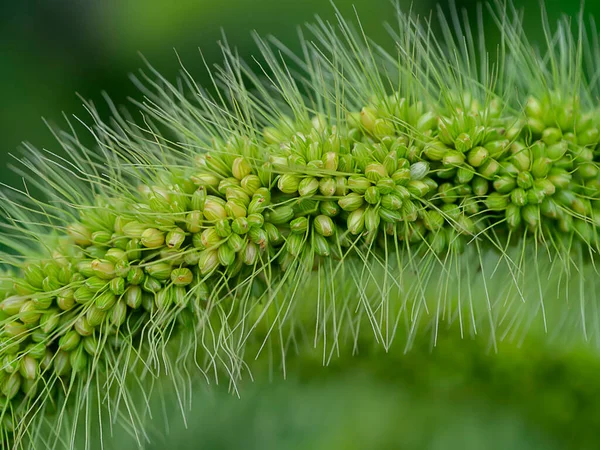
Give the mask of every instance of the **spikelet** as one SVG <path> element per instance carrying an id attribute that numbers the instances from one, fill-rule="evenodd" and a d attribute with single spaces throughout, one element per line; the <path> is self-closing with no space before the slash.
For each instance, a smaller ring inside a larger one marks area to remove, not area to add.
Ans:
<path id="1" fill-rule="evenodd" d="M 337 28 L 321 22 L 308 28 L 314 37 L 303 41 L 304 56 L 296 57 L 278 42 L 256 38 L 262 59 L 258 73 L 223 46 L 225 63 L 212 74 L 218 95 L 201 88 L 185 70 L 179 83 L 171 84 L 152 69 L 135 80 L 147 99 L 138 105 L 141 120 L 109 103 L 114 115 L 107 124 L 88 103 L 95 148 L 85 148 L 75 132 L 55 132 L 70 160 L 30 148 L 22 160 L 27 182 L 23 190 L 9 189 L 2 196 L 5 271 L 0 288 L 0 439 L 6 447 L 75 448 L 78 435 L 99 435 L 119 421 L 141 445 L 150 438 L 144 425 L 151 413 L 138 398 L 150 398 L 157 378 L 168 377 L 184 411 L 194 379 L 227 377 L 233 391 L 256 357 L 264 355 L 285 373 L 285 353 L 320 346 L 324 365 L 363 335 L 387 349 L 397 340 L 408 349 L 417 337 L 428 332 L 435 343 L 442 323 L 458 323 L 463 335 L 481 334 L 494 348 L 498 340 L 519 340 L 528 332 L 541 332 L 564 342 L 586 341 L 597 348 L 600 337 L 595 264 L 600 213 L 598 159 L 599 123 L 597 73 L 600 50 L 588 43 L 584 28 L 576 38 L 566 22 L 560 23 L 543 54 L 536 53 L 526 40 L 518 14 L 510 9 L 491 9 L 503 37 L 497 57 L 478 47 L 467 23 L 451 27 L 442 17 L 443 40 L 434 41 L 427 25 L 398 12 L 398 29 L 392 32 L 398 54 L 389 55 L 340 18 Z M 30 187 L 44 193 L 43 201 L 29 195 Z"/>

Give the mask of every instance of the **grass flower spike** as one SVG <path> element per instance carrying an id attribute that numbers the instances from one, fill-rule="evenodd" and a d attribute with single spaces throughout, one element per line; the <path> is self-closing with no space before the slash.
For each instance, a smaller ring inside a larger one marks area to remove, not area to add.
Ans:
<path id="1" fill-rule="evenodd" d="M 185 412 L 194 379 L 227 379 L 234 391 L 258 356 L 285 373 L 287 356 L 320 347 L 323 363 L 368 341 L 388 348 L 395 342 L 409 349 L 415 339 L 427 334 L 435 345 L 440 327 L 457 324 L 462 335 L 480 335 L 493 349 L 499 340 L 522 340 L 526 333 L 543 333 L 549 339 L 600 346 L 600 313 L 596 292 L 600 186 L 598 146 L 600 131 L 597 31 L 560 22 L 553 33 L 546 22 L 547 46 L 540 52 L 527 42 L 520 14 L 509 7 L 489 8 L 502 35 L 498 48 L 486 49 L 480 22 L 474 27 L 458 17 L 439 18 L 443 39 L 435 40 L 429 24 L 398 11 L 396 26 L 388 26 L 397 50 L 390 54 L 340 17 L 336 26 L 320 21 L 307 27 L 313 37 L 302 40 L 302 55 L 295 55 L 275 39 L 256 38 L 261 56 L 254 68 L 224 44 L 224 64 L 211 73 L 214 86 L 204 89 L 184 70 L 174 85 L 151 69 L 134 80 L 145 96 L 135 115 L 110 103 L 112 117 L 105 122 L 88 103 L 90 121 L 80 121 L 96 145 L 88 149 L 75 125 L 55 133 L 68 158 L 29 147 L 20 167 L 26 183 L 21 190 L 7 187 L 2 198 L 4 262 L 0 292 L 0 440 L 6 448 L 81 448 L 80 435 L 88 449 L 94 435 L 104 436 L 118 421 L 141 445 L 148 440 L 146 399 L 162 390 L 157 380 L 167 378 Z"/>

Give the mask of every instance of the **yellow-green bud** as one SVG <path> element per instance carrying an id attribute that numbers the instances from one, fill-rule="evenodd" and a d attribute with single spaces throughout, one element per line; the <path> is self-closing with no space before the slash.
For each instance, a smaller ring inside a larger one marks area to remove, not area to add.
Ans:
<path id="1" fill-rule="evenodd" d="M 55 356 L 54 361 L 53 367 L 55 372 L 57 376 L 63 376 L 67 374 L 71 369 L 70 360 L 70 356 L 69 352 L 63 351 L 58 351 Z"/>
<path id="2" fill-rule="evenodd" d="M 365 171 L 365 175 L 367 179 L 373 182 L 376 182 L 383 177 L 387 177 L 388 175 L 384 166 L 380 163 L 371 163 L 366 166 Z"/>
<path id="3" fill-rule="evenodd" d="M 529 189 L 532 187 L 533 183 L 533 178 L 530 172 L 520 172 L 517 177 L 517 185 L 521 188 L 525 189 Z"/>
<path id="4" fill-rule="evenodd" d="M 379 212 L 378 208 L 372 207 L 367 207 L 364 214 L 364 221 L 366 230 L 371 233 L 376 231 L 380 223 L 380 219 Z"/>
<path id="5" fill-rule="evenodd" d="M 253 213 L 255 214 L 250 214 L 247 218 L 248 224 L 250 228 L 250 229 L 258 227 L 262 227 L 265 219 L 263 215 L 261 214 Z"/>
<path id="6" fill-rule="evenodd" d="M 334 217 L 335 216 L 340 212 L 340 208 L 336 202 L 334 201 L 321 201 L 319 204 L 319 212 L 330 217 Z"/>
<path id="7" fill-rule="evenodd" d="M 366 191 L 364 195 L 364 198 L 367 202 L 368 203 L 373 205 L 377 204 L 380 200 L 380 194 L 379 190 L 374 186 L 370 186 Z"/>
<path id="8" fill-rule="evenodd" d="M 168 248 L 173 249 L 179 249 L 185 240 L 186 235 L 182 229 L 177 227 L 177 228 L 171 230 L 167 233 L 166 238 L 166 244 Z"/>
<path id="9" fill-rule="evenodd" d="M 493 185 L 496 192 L 503 194 L 507 194 L 517 187 L 516 181 L 512 176 L 504 175 L 494 180 Z"/>
<path id="10" fill-rule="evenodd" d="M 77 333 L 82 336 L 90 336 L 94 331 L 94 327 L 91 326 L 86 316 L 81 316 L 76 320 L 74 324 L 74 328 Z"/>
<path id="11" fill-rule="evenodd" d="M 331 253 L 330 247 L 328 242 L 326 238 L 319 234 L 313 234 L 313 246 L 314 250 L 317 255 L 326 257 L 330 255 Z"/>
<path id="12" fill-rule="evenodd" d="M 88 362 L 88 356 L 83 345 L 79 345 L 76 349 L 71 352 L 69 356 L 69 361 L 73 372 L 79 372 L 83 371 L 87 368 Z"/>
<path id="13" fill-rule="evenodd" d="M 80 341 L 80 335 L 74 330 L 70 330 L 60 338 L 58 342 L 59 349 L 67 352 L 72 350 L 77 347 Z"/>
<path id="14" fill-rule="evenodd" d="M 262 184 L 259 176 L 253 174 L 249 174 L 242 179 L 240 184 L 243 190 L 249 195 L 253 195 L 258 189 L 262 187 Z"/>
<path id="15" fill-rule="evenodd" d="M 228 216 L 233 219 L 241 217 L 245 217 L 247 215 L 248 211 L 245 205 L 241 200 L 237 199 L 231 199 L 233 200 L 228 200 L 225 206 L 225 210 Z M 262 199 L 257 200 L 259 203 L 263 203 L 265 201 Z M 253 204 L 254 200 L 253 199 L 250 203 L 251 207 Z"/>
<path id="16" fill-rule="evenodd" d="M 247 265 L 254 265 L 258 258 L 259 254 L 259 250 L 257 245 L 252 242 L 248 242 L 243 252 L 243 262 Z"/>
<path id="17" fill-rule="evenodd" d="M 145 268 L 146 273 L 152 277 L 158 280 L 162 280 L 163 281 L 169 279 L 172 269 L 170 264 L 165 262 L 156 262 L 149 265 Z"/>
<path id="18" fill-rule="evenodd" d="M 507 197 L 497 192 L 493 192 L 485 199 L 485 203 L 487 208 L 493 211 L 499 211 L 504 210 L 508 206 L 509 202 Z"/>
<path id="19" fill-rule="evenodd" d="M 118 277 L 113 279 L 110 281 L 110 291 L 116 295 L 120 295 L 124 293 L 125 289 L 125 281 L 122 277 Z"/>
<path id="20" fill-rule="evenodd" d="M 506 208 L 506 211 L 505 215 L 507 224 L 510 230 L 514 230 L 518 229 L 521 223 L 521 214 L 520 207 L 515 204 L 510 203 Z"/>
<path id="21" fill-rule="evenodd" d="M 219 247 L 217 255 L 218 257 L 218 261 L 221 265 L 225 266 L 229 266 L 233 264 L 235 260 L 235 252 L 227 245 L 223 245 Z"/>
<path id="22" fill-rule="evenodd" d="M 425 182 L 418 180 L 411 180 L 406 186 L 409 192 L 414 196 L 418 198 L 424 197 L 429 191 L 429 186 Z"/>
<path id="23" fill-rule="evenodd" d="M 240 217 L 234 220 L 233 221 L 231 226 L 233 232 L 239 235 L 243 235 L 243 234 L 247 233 L 250 227 L 247 218 L 243 217 Z"/>
<path id="24" fill-rule="evenodd" d="M 335 230 L 335 226 L 331 218 L 327 216 L 323 215 L 318 215 L 314 220 L 313 225 L 316 232 L 321 235 L 327 237 L 333 235 Z"/>
<path id="25" fill-rule="evenodd" d="M 40 318 L 40 330 L 44 333 L 48 334 L 52 332 L 59 325 L 60 319 L 60 315 L 58 311 L 54 309 L 49 310 L 43 314 Z"/>
<path id="26" fill-rule="evenodd" d="M 360 194 L 364 194 L 368 187 L 369 187 L 373 184 L 367 178 L 359 176 L 351 176 L 348 180 L 348 187 L 352 192 Z"/>
<path id="27" fill-rule="evenodd" d="M 347 194 L 348 192 L 348 178 L 339 176 L 335 178 L 336 191 L 335 192 L 336 197 L 337 196 L 342 196 Z"/>
<path id="28" fill-rule="evenodd" d="M 38 376 L 38 363 L 36 359 L 29 355 L 26 355 L 21 358 L 20 363 L 19 371 L 23 378 L 31 380 L 35 380 Z"/>
<path id="29" fill-rule="evenodd" d="M 300 196 L 310 196 L 315 194 L 319 188 L 319 182 L 316 178 L 312 177 L 306 177 L 301 180 L 298 187 L 298 192 Z"/>
<path id="30" fill-rule="evenodd" d="M 499 163 L 495 159 L 489 158 L 478 168 L 478 172 L 483 178 L 491 179 L 494 175 L 498 173 L 501 167 Z"/>
<path id="31" fill-rule="evenodd" d="M 478 168 L 488 159 L 489 155 L 489 151 L 485 147 L 476 147 L 472 149 L 468 152 L 467 159 L 468 163 L 473 167 Z"/>
<path id="32" fill-rule="evenodd" d="M 332 171 L 336 171 L 338 167 L 339 162 L 339 158 L 338 153 L 334 152 L 328 152 L 324 154 L 322 159 L 324 164 L 324 168 L 327 170 Z"/>
<path id="33" fill-rule="evenodd" d="M 250 174 L 252 169 L 248 161 L 243 157 L 238 157 L 233 160 L 232 166 L 232 172 L 233 176 L 239 180 L 241 180 L 245 177 Z"/>
<path id="34" fill-rule="evenodd" d="M 298 191 L 299 185 L 301 180 L 299 176 L 294 174 L 288 173 L 280 175 L 277 186 L 281 192 L 288 194 L 293 194 Z"/>
<path id="35" fill-rule="evenodd" d="M 562 137 L 562 133 L 560 129 L 554 127 L 545 128 L 542 134 L 542 140 L 545 144 L 550 145 L 552 145 L 560 141 Z"/>
<path id="36" fill-rule="evenodd" d="M 540 219 L 540 210 L 538 205 L 528 204 L 522 208 L 521 212 L 523 220 L 526 222 L 529 227 L 535 229 L 539 225 Z"/>
<path id="37" fill-rule="evenodd" d="M 77 265 L 77 271 L 83 275 L 85 278 L 90 277 L 94 275 L 94 272 L 92 268 L 92 261 L 90 260 L 86 260 L 84 261 L 80 261 Z"/>
<path id="38" fill-rule="evenodd" d="M 268 222 L 272 223 L 276 225 L 287 223 L 294 217 L 294 213 L 293 208 L 287 205 L 283 205 L 272 209 L 268 214 L 266 218 Z"/>
<path id="39" fill-rule="evenodd" d="M 124 226 L 123 224 L 122 230 L 124 235 L 131 239 L 136 238 L 140 238 L 144 232 L 148 227 L 145 225 L 137 221 L 127 222 Z"/>
<path id="40" fill-rule="evenodd" d="M 88 246 L 92 244 L 91 237 L 91 233 L 88 228 L 81 224 L 74 223 L 68 226 L 67 229 L 67 233 L 71 238 L 76 245 L 83 246 Z"/>
<path id="41" fill-rule="evenodd" d="M 550 160 L 555 161 L 559 160 L 564 156 L 568 149 L 568 145 L 566 141 L 561 141 L 551 145 L 547 146 L 546 151 L 546 155 Z"/>
<path id="42" fill-rule="evenodd" d="M 80 304 L 88 304 L 94 298 L 95 292 L 90 289 L 86 286 L 82 286 L 74 291 L 73 297 L 76 302 Z"/>
<path id="43" fill-rule="evenodd" d="M 38 289 L 42 288 L 42 283 L 45 277 L 44 271 L 36 264 L 28 264 L 23 270 L 23 274 L 26 281 L 32 286 Z"/>
<path id="44" fill-rule="evenodd" d="M 94 275 L 101 279 L 108 280 L 114 278 L 115 274 L 115 268 L 114 264 L 107 260 L 101 260 L 95 259 L 97 260 L 92 261 L 92 268 Z"/>
<path id="45" fill-rule="evenodd" d="M 187 268 L 180 268 L 174 269 L 171 273 L 171 279 L 174 285 L 179 286 L 185 286 L 190 284 L 193 280 L 193 274 L 191 270 Z"/>
<path id="46" fill-rule="evenodd" d="M 322 178 L 319 182 L 319 192 L 324 196 L 334 196 L 336 191 L 336 183 L 334 179 L 329 177 L 325 177 L 327 178 Z"/>
<path id="47" fill-rule="evenodd" d="M 33 324 L 38 322 L 40 318 L 41 314 L 34 302 L 30 301 L 26 301 L 22 306 L 19 313 L 19 319 L 25 324 Z"/>
<path id="48" fill-rule="evenodd" d="M 338 201 L 339 206 L 345 211 L 351 212 L 356 210 L 362 206 L 364 202 L 363 196 L 357 193 L 353 192 L 348 194 L 344 197 Z"/>
<path id="49" fill-rule="evenodd" d="M 447 167 L 451 167 L 458 166 L 464 163 L 465 159 L 464 153 L 458 151 L 449 150 L 445 154 L 442 160 L 443 165 Z"/>
<path id="50" fill-rule="evenodd" d="M 116 295 L 109 291 L 105 291 L 97 296 L 95 299 L 95 306 L 99 309 L 103 311 L 107 311 L 113 306 L 117 299 Z"/>
<path id="51" fill-rule="evenodd" d="M 208 195 L 206 199 L 203 212 L 205 219 L 211 222 L 215 222 L 219 220 L 227 218 L 227 213 L 225 209 L 225 202 L 220 198 Z"/>
<path id="52" fill-rule="evenodd" d="M 9 400 L 13 398 L 19 391 L 21 387 L 21 376 L 18 372 L 14 372 L 3 381 L 1 391 L 4 396 Z"/>
<path id="53" fill-rule="evenodd" d="M 218 267 L 219 263 L 219 258 L 218 251 L 214 249 L 209 250 L 205 250 L 200 253 L 198 266 L 200 271 L 202 275 L 206 275 L 210 273 Z"/>
<path id="54" fill-rule="evenodd" d="M 100 309 L 94 305 L 91 305 L 86 312 L 86 318 L 91 327 L 95 327 L 100 326 L 104 321 L 106 317 L 106 312 Z"/>
<path id="55" fill-rule="evenodd" d="M 126 252 L 122 249 L 118 248 L 109 248 L 104 257 L 104 259 L 116 264 L 118 262 L 123 261 L 127 261 L 128 259 Z"/>
<path id="56" fill-rule="evenodd" d="M 6 315 L 11 316 L 18 314 L 20 312 L 21 308 L 26 302 L 26 298 L 19 296 L 13 296 L 9 297 L 0 302 L 0 310 L 6 314 Z"/>
<path id="57" fill-rule="evenodd" d="M 290 229 L 292 233 L 298 233 L 303 234 L 308 230 L 309 222 L 308 218 L 306 217 L 300 217 L 293 219 L 290 223 Z"/>
<path id="58" fill-rule="evenodd" d="M 362 207 L 351 212 L 348 216 L 347 221 L 347 225 L 348 231 L 352 234 L 356 235 L 360 234 L 364 230 L 365 220 L 365 211 Z"/>
<path id="59" fill-rule="evenodd" d="M 469 150 L 473 147 L 473 141 L 470 135 L 466 133 L 460 133 L 456 138 L 454 142 L 455 148 L 460 152 L 465 152 Z"/>
<path id="60" fill-rule="evenodd" d="M 217 187 L 220 181 L 217 177 L 211 174 L 205 173 L 199 173 L 192 176 L 191 179 L 193 183 L 199 186 L 204 187 Z"/>

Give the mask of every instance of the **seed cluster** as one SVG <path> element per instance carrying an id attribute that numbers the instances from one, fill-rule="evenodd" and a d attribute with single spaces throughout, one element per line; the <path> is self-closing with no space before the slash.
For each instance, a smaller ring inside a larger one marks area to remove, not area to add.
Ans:
<path id="1" fill-rule="evenodd" d="M 476 235 L 493 228 L 497 235 L 524 237 L 525 233 L 546 240 L 572 239 L 585 245 L 596 245 L 599 210 L 600 178 L 598 173 L 597 146 L 599 140 L 598 113 L 580 111 L 577 100 L 553 94 L 541 99 L 528 98 L 523 112 L 508 113 L 496 100 L 483 107 L 471 100 L 448 112 L 392 95 L 348 115 L 345 121 L 333 124 L 322 116 L 314 117 L 311 129 L 292 129 L 288 123 L 266 128 L 260 141 L 237 137 L 198 157 L 198 166 L 188 173 L 172 173 L 154 185 L 140 185 L 135 199 L 99 198 L 95 206 L 81 211 L 79 223 L 71 224 L 49 260 L 28 262 L 0 302 L 0 395 L 1 435 L 12 432 L 50 380 L 90 376 L 92 361 L 110 346 L 118 346 L 118 340 L 108 337 L 136 336 L 148 321 L 157 323 L 206 305 L 220 281 L 254 273 L 266 267 L 282 273 L 296 261 L 305 261 L 310 268 L 327 257 L 341 259 L 358 245 L 381 250 L 387 242 L 423 243 L 433 252 L 455 251 Z"/>

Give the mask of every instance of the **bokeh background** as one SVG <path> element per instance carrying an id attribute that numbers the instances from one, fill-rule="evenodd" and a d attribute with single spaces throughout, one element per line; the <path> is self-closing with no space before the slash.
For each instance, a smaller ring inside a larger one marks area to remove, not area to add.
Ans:
<path id="1" fill-rule="evenodd" d="M 442 346 L 432 349 L 426 340 L 406 356 L 399 347 L 388 354 L 370 351 L 354 358 L 341 359 L 328 368 L 299 360 L 293 376 L 283 383 L 278 374 L 248 386 L 242 400 L 231 397 L 223 386 L 207 394 L 202 387 L 187 430 L 174 418 L 168 441 L 157 440 L 153 448 L 212 448 L 286 448 L 361 449 L 365 448 L 492 449 L 600 449 L 600 392 L 598 386 L 599 358 L 583 349 L 555 349 L 542 341 L 530 340 L 519 347 L 507 344 L 496 354 L 480 343 L 459 340 L 457 333 L 450 333 Z M 298 48 L 297 27 L 317 16 L 333 21 L 334 9 L 327 0 L 26 0 L 19 2 L 0 2 L 0 183 L 18 184 L 20 180 L 7 169 L 22 140 L 54 151 L 59 149 L 41 118 L 63 124 L 62 113 L 86 117 L 79 96 L 93 101 L 102 114 L 108 114 L 100 93 L 105 90 L 118 104 L 139 96 L 127 76 L 143 65 L 140 53 L 170 80 L 180 70 L 174 48 L 200 84 L 207 83 L 200 52 L 210 65 L 221 60 L 218 42 L 225 32 L 228 42 L 246 58 L 256 50 L 250 31 L 275 35 L 291 48 Z M 369 36 L 390 43 L 381 22 L 393 19 L 394 6 L 389 0 L 336 0 L 336 5 L 345 16 L 354 16 L 354 5 Z M 514 0 L 522 8 L 532 41 L 543 40 L 538 0 Z M 569 0 L 546 0 L 550 22 L 564 14 L 576 18 L 580 2 Z M 411 7 L 415 13 L 427 16 L 436 3 L 420 0 Z M 600 18 L 600 2 L 588 1 L 584 12 Z M 117 433 L 113 448 L 129 448 L 131 442 Z M 456 0 L 473 17 L 476 1 Z M 494 26 L 488 18 L 489 39 L 494 39 Z M 441 2 L 441 9 L 448 11 L 448 3 Z"/>

